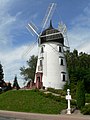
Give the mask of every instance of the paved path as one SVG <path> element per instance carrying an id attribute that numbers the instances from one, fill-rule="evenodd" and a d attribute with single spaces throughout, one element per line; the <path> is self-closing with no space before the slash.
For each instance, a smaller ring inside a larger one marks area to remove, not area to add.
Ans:
<path id="1" fill-rule="evenodd" d="M 5 118 L 6 116 L 7 120 L 8 120 L 9 117 L 10 119 L 11 120 L 13 119 L 14 120 L 90 120 L 90 116 L 80 115 L 55 115 L 41 114 L 30 113 L 20 112 L 16 112 L 6 111 L 0 110 L 0 116 Z"/>

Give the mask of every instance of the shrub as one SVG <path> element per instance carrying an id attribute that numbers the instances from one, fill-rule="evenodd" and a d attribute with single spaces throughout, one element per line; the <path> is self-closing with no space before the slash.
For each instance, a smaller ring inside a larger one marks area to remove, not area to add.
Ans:
<path id="1" fill-rule="evenodd" d="M 78 108 L 82 108 L 85 104 L 85 95 L 84 82 L 82 81 L 78 81 L 77 86 L 76 94 L 77 106 Z"/>
<path id="2" fill-rule="evenodd" d="M 86 105 L 81 109 L 81 113 L 85 115 L 90 115 L 90 104 L 89 104 L 87 105 Z"/>
<path id="3" fill-rule="evenodd" d="M 63 103 L 67 104 L 67 100 L 65 98 L 61 98 L 61 103 Z"/>
<path id="4" fill-rule="evenodd" d="M 90 94 L 86 94 L 85 97 L 86 98 L 85 101 L 86 103 L 90 103 Z"/>
<path id="5" fill-rule="evenodd" d="M 76 106 L 77 104 L 75 100 L 71 100 L 71 104 L 72 106 Z"/>

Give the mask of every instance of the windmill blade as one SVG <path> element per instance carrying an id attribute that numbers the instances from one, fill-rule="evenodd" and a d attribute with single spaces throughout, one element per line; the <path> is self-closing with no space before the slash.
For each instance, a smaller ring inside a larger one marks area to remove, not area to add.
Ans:
<path id="1" fill-rule="evenodd" d="M 36 25 L 32 22 L 30 22 L 30 24 L 37 32 L 38 30 L 38 29 Z"/>
<path id="2" fill-rule="evenodd" d="M 64 46 L 68 51 L 70 48 L 68 38 L 67 33 L 67 29 L 66 25 L 62 22 L 61 21 L 58 25 L 58 29 L 63 35 L 63 36 L 65 39 L 67 43 L 67 47 L 65 44 Z"/>
<path id="3" fill-rule="evenodd" d="M 46 27 L 48 23 L 49 20 L 50 22 L 50 18 L 51 19 L 56 7 L 56 3 L 50 3 L 50 4 L 47 10 L 44 18 L 42 23 L 43 27 L 42 25 L 42 31 L 45 27 L 46 29 Z"/>
<path id="4" fill-rule="evenodd" d="M 58 25 L 58 29 L 63 35 L 66 34 L 67 30 L 67 28 L 65 24 L 62 23 L 64 22 L 60 22 Z"/>
<path id="5" fill-rule="evenodd" d="M 27 30 L 32 34 L 33 37 L 34 35 L 34 34 L 32 30 L 27 26 L 26 25 Z"/>
<path id="6" fill-rule="evenodd" d="M 39 35 L 37 31 L 37 27 L 32 23 L 31 22 L 29 23 L 28 24 L 26 28 L 31 32 L 32 36 L 33 34 L 34 32 L 39 38 Z"/>
<path id="7" fill-rule="evenodd" d="M 32 51 L 32 50 L 36 44 L 38 40 L 38 38 L 33 44 L 27 47 L 27 48 L 22 55 L 22 59 L 23 58 L 28 55 L 28 53 Z"/>

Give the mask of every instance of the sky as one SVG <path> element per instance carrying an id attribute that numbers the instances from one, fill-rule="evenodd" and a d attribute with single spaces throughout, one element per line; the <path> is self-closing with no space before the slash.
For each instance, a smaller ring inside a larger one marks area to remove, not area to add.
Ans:
<path id="1" fill-rule="evenodd" d="M 20 67 L 25 66 L 27 66 L 26 62 L 30 57 L 32 54 L 37 55 L 38 53 L 38 47 L 37 43 L 34 45 L 32 51 L 31 48 L 33 43 L 37 40 L 37 37 L 34 33 L 34 37 L 26 28 L 27 24 L 31 21 L 37 26 L 38 30 L 38 32 L 40 32 L 42 27 L 43 22 L 42 22 L 48 7 L 50 3 L 56 3 L 57 5 L 52 17 L 52 23 L 54 28 L 58 28 L 58 23 L 62 21 L 67 27 L 67 33 L 70 49 L 71 51 L 75 49 L 76 49 L 80 52 L 84 52 L 90 54 L 90 0 L 0 0 L 0 60 L 3 67 L 4 75 L 4 81 L 9 82 L 13 83 L 13 82 L 15 75 L 17 75 L 18 81 L 21 87 L 22 86 L 24 81 L 23 78 L 20 74 Z"/>

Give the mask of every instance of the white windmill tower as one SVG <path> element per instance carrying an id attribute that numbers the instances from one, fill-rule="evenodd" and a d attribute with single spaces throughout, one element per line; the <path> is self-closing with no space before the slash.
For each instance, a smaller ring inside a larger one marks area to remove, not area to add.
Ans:
<path id="1" fill-rule="evenodd" d="M 35 29 L 34 25 L 30 23 L 28 25 L 29 29 L 33 31 L 38 37 L 38 58 L 36 70 L 35 77 L 35 82 L 36 88 L 40 88 L 44 87 L 47 88 L 49 87 L 57 89 L 62 89 L 64 85 L 67 80 L 68 77 L 67 70 L 66 62 L 63 47 L 65 47 L 64 44 L 64 37 L 61 31 L 60 30 L 60 24 L 59 26 L 59 30 L 54 28 L 52 25 L 52 22 L 50 20 L 51 18 L 56 5 L 56 4 L 54 3 L 50 4 L 47 15 L 46 13 L 42 31 L 39 35 Z M 46 29 L 44 29 L 47 23 L 47 21 L 50 21 L 50 26 Z M 62 28 L 64 28 L 63 26 Z"/>

